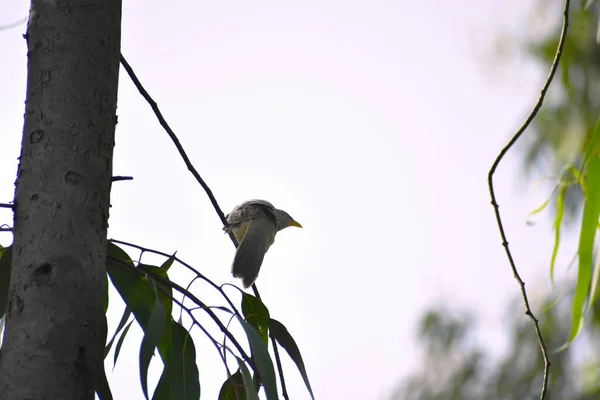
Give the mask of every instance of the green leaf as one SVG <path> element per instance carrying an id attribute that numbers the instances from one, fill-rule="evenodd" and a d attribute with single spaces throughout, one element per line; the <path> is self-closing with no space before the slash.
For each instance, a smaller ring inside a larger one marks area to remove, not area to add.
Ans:
<path id="1" fill-rule="evenodd" d="M 560 243 L 560 239 L 561 225 L 564 213 L 564 198 L 566 190 L 566 186 L 560 184 L 560 188 L 556 200 L 556 212 L 555 219 L 553 224 L 554 234 L 554 244 L 551 258 L 550 269 L 550 279 L 553 288 L 554 286 L 554 273 L 555 263 Z"/>
<path id="2" fill-rule="evenodd" d="M 290 334 L 285 326 L 278 321 L 270 318 L 270 329 L 271 335 L 286 351 L 296 365 L 313 400 L 314 400 L 314 396 L 308 377 L 304 363 L 298 347 L 293 338 Z"/>
<path id="3" fill-rule="evenodd" d="M 579 175 L 583 175 L 583 172 L 590 158 L 593 154 L 596 149 L 596 144 L 600 138 L 600 119 L 598 119 L 595 126 L 591 136 L 590 141 L 586 146 L 586 152 L 583 160 L 579 170 Z"/>
<path id="4" fill-rule="evenodd" d="M 547 206 L 552 198 L 554 194 L 558 188 L 558 185 L 556 185 L 553 189 L 549 197 L 538 207 L 529 213 L 529 216 L 537 214 L 543 211 Z"/>
<path id="5" fill-rule="evenodd" d="M 159 297 L 155 287 L 153 287 L 155 295 L 155 303 L 150 316 L 141 345 L 139 357 L 140 369 L 140 375 L 143 393 L 146 399 L 148 399 L 147 376 L 149 364 L 163 334 L 165 327 L 166 320 L 164 307 Z"/>
<path id="6" fill-rule="evenodd" d="M 239 369 L 242 375 L 245 395 L 248 400 L 259 400 L 258 394 L 254 386 L 254 382 L 249 370 L 243 360 L 236 356 L 236 359 L 238 363 Z"/>
<path id="7" fill-rule="evenodd" d="M 95 389 L 98 396 L 100 400 L 112 400 L 112 394 L 107 379 L 104 364 L 104 362 L 102 362 L 100 367 L 101 369 L 100 373 L 96 374 L 95 379 Z M 107 332 L 108 328 L 107 327 L 106 315 L 104 315 L 101 335 L 106 341 Z"/>
<path id="8" fill-rule="evenodd" d="M 165 366 L 157 387 L 153 396 L 153 400 L 197 400 L 200 396 L 200 386 L 198 369 L 196 363 L 196 356 L 194 344 L 188 331 L 181 324 L 171 321 L 172 336 L 171 334 L 172 342 L 170 354 L 170 358 L 165 362 Z"/>
<path id="9" fill-rule="evenodd" d="M 267 348 L 258 332 L 250 324 L 238 317 L 238 319 L 242 326 L 247 336 L 261 381 L 265 389 L 265 392 L 268 400 L 274 400 L 278 398 L 274 367 Z"/>
<path id="10" fill-rule="evenodd" d="M 4 316 L 6 309 L 8 297 L 8 293 L 10 281 L 11 270 L 12 254 L 12 247 L 8 247 L 1 250 L 0 257 L 0 317 Z"/>
<path id="11" fill-rule="evenodd" d="M 107 356 L 117 335 L 123 328 L 125 326 L 131 315 L 131 311 L 126 307 L 124 311 L 123 315 L 110 341 L 106 346 L 105 348 L 104 359 Z M 116 363 L 116 358 L 115 361 Z"/>
<path id="12" fill-rule="evenodd" d="M 594 156 L 589 161 L 587 171 L 587 195 L 584 201 L 584 206 L 579 240 L 578 253 L 578 272 L 577 281 L 572 306 L 572 315 L 570 336 L 568 342 L 572 341 L 580 331 L 583 325 L 584 306 L 590 287 L 592 273 L 594 240 L 599 216 L 600 216 L 600 157 Z"/>
<path id="13" fill-rule="evenodd" d="M 164 271 L 168 271 L 171 267 L 176 257 L 176 251 L 171 257 L 162 264 L 160 268 L 164 270 Z"/>
<path id="14" fill-rule="evenodd" d="M 230 376 L 223 384 L 219 393 L 218 400 L 248 400 L 245 392 L 242 388 L 244 385 L 244 379 L 241 372 L 239 370 L 234 374 Z"/>
<path id="15" fill-rule="evenodd" d="M 256 329 L 266 347 L 268 344 L 268 322 L 270 317 L 268 309 L 260 299 L 247 293 L 243 293 L 242 302 L 242 312 L 247 322 Z"/>
<path id="16" fill-rule="evenodd" d="M 131 326 L 133 322 L 133 320 L 129 322 L 129 323 L 125 328 L 116 345 L 114 355 L 114 359 L 113 370 L 116 365 L 117 360 L 123 343 L 128 331 Z"/>

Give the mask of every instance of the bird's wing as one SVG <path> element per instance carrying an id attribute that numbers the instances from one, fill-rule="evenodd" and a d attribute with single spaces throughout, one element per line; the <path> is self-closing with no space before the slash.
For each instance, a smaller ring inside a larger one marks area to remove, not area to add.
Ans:
<path id="1" fill-rule="evenodd" d="M 245 234 L 237 249 L 232 266 L 232 273 L 234 277 L 242 278 L 243 284 L 245 288 L 249 287 L 257 278 L 265 255 L 268 249 L 273 242 L 276 231 L 276 224 L 271 218 L 259 218 L 252 220 L 246 224 L 246 229 Z"/>

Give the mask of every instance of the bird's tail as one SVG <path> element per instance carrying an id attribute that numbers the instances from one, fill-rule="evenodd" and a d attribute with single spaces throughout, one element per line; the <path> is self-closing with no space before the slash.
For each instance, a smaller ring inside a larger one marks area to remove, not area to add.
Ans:
<path id="1" fill-rule="evenodd" d="M 256 221 L 249 225 L 243 238 L 236 251 L 232 266 L 232 273 L 234 277 L 241 278 L 245 288 L 251 286 L 258 276 L 264 257 L 272 241 L 274 233 L 274 227 L 273 222 L 269 221 L 260 222 Z"/>

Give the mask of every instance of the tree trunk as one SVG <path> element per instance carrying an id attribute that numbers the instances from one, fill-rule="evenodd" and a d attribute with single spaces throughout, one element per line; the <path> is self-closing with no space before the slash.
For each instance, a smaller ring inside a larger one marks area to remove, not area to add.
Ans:
<path id="1" fill-rule="evenodd" d="M 74 0 L 32 0 L 26 38 L 29 52 L 26 108 L 19 170 L 16 183 L 12 269 L 8 301 L 5 336 L 0 355 L 0 400 L 45 399 L 94 399 L 94 381 L 103 361 L 103 347 L 105 340 L 103 308 L 107 225 L 112 171 L 120 44 L 121 0 L 82 1 Z"/>

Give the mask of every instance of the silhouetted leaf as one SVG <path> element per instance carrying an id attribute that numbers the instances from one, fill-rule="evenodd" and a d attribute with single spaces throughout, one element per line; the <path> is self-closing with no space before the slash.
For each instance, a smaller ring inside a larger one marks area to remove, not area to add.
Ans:
<path id="1" fill-rule="evenodd" d="M 112 394 L 107 379 L 105 369 L 104 362 L 100 362 L 100 367 L 101 369 L 99 373 L 95 375 L 95 389 L 98 396 L 100 400 L 112 400 Z M 107 334 L 107 324 L 106 315 L 103 315 L 102 324 L 102 330 L 101 334 L 105 342 Z"/>
<path id="2" fill-rule="evenodd" d="M 123 315 L 109 343 L 106 345 L 104 355 L 105 359 L 108 354 L 116 337 L 123 328 L 127 323 L 128 320 L 131 315 L 131 311 L 126 307 L 124 311 Z M 116 357 L 115 360 L 116 362 Z"/>
<path id="3" fill-rule="evenodd" d="M 247 293 L 243 293 L 242 302 L 242 312 L 247 322 L 256 329 L 266 347 L 268 344 L 268 331 L 269 311 L 260 299 Z"/>
<path id="4" fill-rule="evenodd" d="M 171 325 L 172 333 L 170 337 L 172 338 L 168 360 L 164 363 L 165 367 L 153 396 L 153 400 L 197 400 L 200 396 L 200 390 L 199 375 L 196 360 L 195 347 L 192 339 L 187 330 L 180 324 L 172 320 Z"/>
<path id="5" fill-rule="evenodd" d="M 236 356 L 236 359 L 238 363 L 239 369 L 242 375 L 245 395 L 248 400 L 260 400 L 257 391 L 255 390 L 254 383 L 252 376 L 249 370 L 243 360 Z"/>
<path id="6" fill-rule="evenodd" d="M 244 320 L 239 317 L 238 318 L 248 338 L 249 343 L 260 377 L 262 383 L 268 400 L 272 400 L 277 399 L 277 390 L 274 367 L 266 346 L 256 329 Z"/>
<path id="7" fill-rule="evenodd" d="M 239 369 L 235 374 L 231 375 L 223 384 L 219 393 L 218 400 L 248 400 L 244 388 L 244 379 Z"/>
<path id="8" fill-rule="evenodd" d="M 148 399 L 147 376 L 148 368 L 152 357 L 164 332 L 166 319 L 164 307 L 154 287 L 155 301 L 141 344 L 139 360 L 140 366 L 140 375 L 143 393 L 146 399 Z"/>
<path id="9" fill-rule="evenodd" d="M 297 345 L 285 326 L 278 321 L 270 318 L 270 331 L 272 336 L 286 351 L 296 365 L 313 400 L 314 400 L 314 395 L 311 387 L 303 360 Z"/>
<path id="10" fill-rule="evenodd" d="M 130 327 L 132 326 L 133 320 L 128 323 L 127 325 L 123 331 L 123 332 L 119 338 L 116 345 L 114 355 L 114 359 L 113 370 L 116 365 L 117 360 L 123 343 Z"/>

